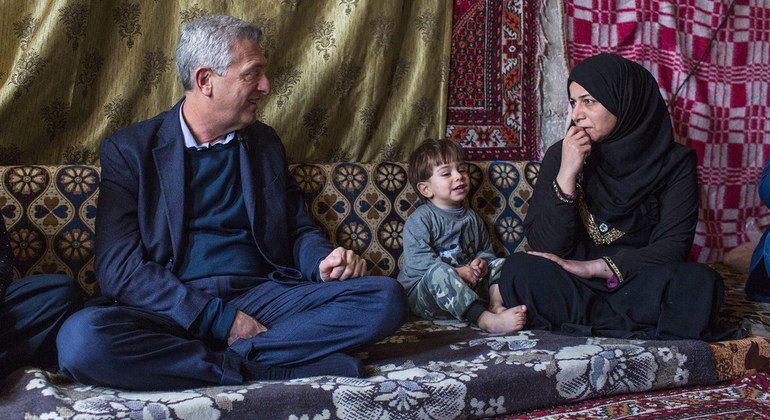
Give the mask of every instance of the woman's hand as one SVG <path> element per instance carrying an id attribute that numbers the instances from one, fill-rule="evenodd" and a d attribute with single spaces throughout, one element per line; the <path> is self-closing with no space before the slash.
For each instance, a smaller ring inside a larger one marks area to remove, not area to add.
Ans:
<path id="1" fill-rule="evenodd" d="M 608 279 L 612 275 L 612 271 L 608 267 L 606 262 L 602 259 L 591 260 L 587 261 L 567 260 L 561 258 L 553 254 L 549 253 L 531 251 L 527 253 L 548 259 L 554 262 L 566 271 L 572 274 L 585 279 L 596 278 Z"/>
<path id="2" fill-rule="evenodd" d="M 583 128 L 572 126 L 568 130 L 562 144 L 562 155 L 560 168 L 556 180 L 563 193 L 574 195 L 576 190 L 577 175 L 582 171 L 586 158 L 591 154 L 591 139 Z"/>

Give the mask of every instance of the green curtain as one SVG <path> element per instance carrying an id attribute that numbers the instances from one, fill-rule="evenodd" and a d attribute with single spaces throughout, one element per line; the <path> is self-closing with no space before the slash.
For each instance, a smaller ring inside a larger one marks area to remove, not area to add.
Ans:
<path id="1" fill-rule="evenodd" d="M 309 162 L 403 160 L 422 138 L 443 136 L 445 130 L 452 9 L 451 0 L 207 0 L 185 1 L 149 0 L 130 1 L 72 0 L 0 0 L 3 12 L 0 16 L 0 131 L 0 164 L 96 163 L 99 143 L 114 131 L 170 108 L 184 94 L 175 69 L 174 53 L 180 27 L 189 20 L 207 14 L 229 14 L 262 27 L 272 92 L 262 103 L 258 118 L 278 130 L 292 162 Z"/>

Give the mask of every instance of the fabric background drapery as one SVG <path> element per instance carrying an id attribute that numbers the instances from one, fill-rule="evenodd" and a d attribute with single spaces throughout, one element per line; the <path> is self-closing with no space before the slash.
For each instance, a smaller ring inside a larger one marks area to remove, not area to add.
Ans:
<path id="1" fill-rule="evenodd" d="M 205 14 L 229 14 L 262 27 L 273 93 L 263 100 L 259 118 L 278 130 L 292 162 L 403 160 L 421 138 L 442 136 L 445 131 L 452 3 L 441 0 L 370 1 L 366 0 L 266 0 L 243 2 L 216 0 L 179 1 L 129 0 L 88 2 L 75 0 L 25 1 L 4 1 L 0 24 L 0 82 L 0 119 L 4 133 L 0 140 L 0 164 L 96 163 L 99 143 L 115 130 L 170 108 L 184 94 L 176 73 L 174 54 L 181 24 Z"/>
<path id="2" fill-rule="evenodd" d="M 538 0 L 373 1 L 369 0 L 260 0 L 255 2 L 130 0 L 102 1 L 52 0 L 41 2 L 6 0 L 0 20 L 0 118 L 0 164 L 96 163 L 98 144 L 114 130 L 169 108 L 183 94 L 174 69 L 173 50 L 181 23 L 205 13 L 228 13 L 264 27 L 273 92 L 264 102 L 260 118 L 278 129 L 293 162 L 369 161 L 403 160 L 422 138 L 447 135 L 467 148 L 471 159 L 537 159 L 540 151 L 557 140 L 567 113 L 561 93 L 567 67 L 596 52 L 614 52 L 642 63 L 657 77 L 667 101 L 699 57 L 732 2 L 711 0 L 662 1 Z M 678 138 L 698 151 L 702 206 L 692 257 L 701 261 L 718 259 L 726 251 L 750 239 L 750 229 L 770 225 L 770 213 L 762 207 L 755 190 L 764 160 L 770 156 L 770 107 L 768 103 L 770 8 L 766 0 L 736 1 L 734 10 L 700 68 L 679 93 L 671 112 Z M 456 82 L 460 70 L 483 89 L 458 89 Z M 568 65 L 561 64 L 561 40 L 565 40 Z M 460 96 L 481 92 L 490 95 L 472 98 Z"/>

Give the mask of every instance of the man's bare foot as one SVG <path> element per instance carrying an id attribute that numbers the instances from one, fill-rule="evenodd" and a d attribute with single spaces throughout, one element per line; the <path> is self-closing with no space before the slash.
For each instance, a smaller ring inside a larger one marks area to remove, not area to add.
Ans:
<path id="1" fill-rule="evenodd" d="M 493 308 L 482 313 L 478 320 L 478 325 L 482 330 L 493 333 L 512 333 L 520 330 L 524 327 L 526 320 L 526 306 L 520 305 L 509 309 L 505 309 L 498 313 L 492 312 Z"/>

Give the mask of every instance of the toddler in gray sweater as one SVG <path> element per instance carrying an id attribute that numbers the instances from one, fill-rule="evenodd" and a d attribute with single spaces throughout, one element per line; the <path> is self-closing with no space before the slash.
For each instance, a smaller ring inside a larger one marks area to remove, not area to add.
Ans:
<path id="1" fill-rule="evenodd" d="M 451 317 L 472 322 L 487 332 L 508 333 L 520 330 L 526 321 L 526 306 L 505 308 L 496 282 L 504 260 L 493 255 L 491 240 L 481 217 L 464 203 L 471 186 L 462 149 L 449 139 L 424 141 L 410 156 L 408 172 L 409 181 L 424 201 L 406 220 L 403 235 L 403 264 L 398 280 L 406 290 L 412 312 L 421 317 L 432 319 Z M 489 298 L 488 307 L 476 291 Z"/>

